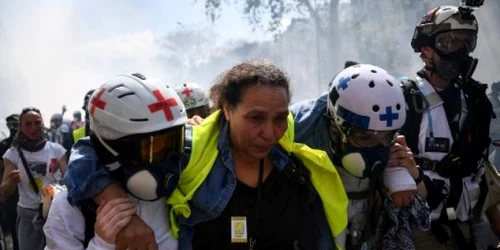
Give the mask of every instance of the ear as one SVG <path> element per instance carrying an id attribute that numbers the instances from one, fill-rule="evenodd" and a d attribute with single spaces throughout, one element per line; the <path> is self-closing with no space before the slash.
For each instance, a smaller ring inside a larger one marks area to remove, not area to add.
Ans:
<path id="1" fill-rule="evenodd" d="M 224 113 L 224 115 L 227 121 L 230 121 L 230 109 L 227 104 L 224 104 L 222 109 Z"/>
<path id="2" fill-rule="evenodd" d="M 421 50 L 425 57 L 425 58 L 432 59 L 435 52 L 431 47 L 422 47 Z"/>

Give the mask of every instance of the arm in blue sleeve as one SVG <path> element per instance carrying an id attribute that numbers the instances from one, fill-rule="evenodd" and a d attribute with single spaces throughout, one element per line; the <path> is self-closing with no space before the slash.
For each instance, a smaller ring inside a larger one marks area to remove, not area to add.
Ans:
<path id="1" fill-rule="evenodd" d="M 179 244 L 178 249 L 181 250 L 192 250 L 193 248 L 192 242 L 194 235 L 193 228 L 192 226 L 182 225 L 180 227 Z"/>
<path id="2" fill-rule="evenodd" d="M 64 182 L 68 188 L 68 200 L 70 204 L 77 205 L 83 201 L 93 197 L 102 192 L 103 189 L 112 183 L 109 171 L 106 167 L 99 162 L 89 137 L 80 139 L 76 142 L 72 149 L 68 164 L 68 168 L 64 178 Z"/>

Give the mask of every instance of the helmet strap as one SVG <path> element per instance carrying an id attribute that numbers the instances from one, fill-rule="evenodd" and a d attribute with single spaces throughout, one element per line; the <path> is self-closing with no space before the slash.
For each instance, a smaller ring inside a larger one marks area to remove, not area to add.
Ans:
<path id="1" fill-rule="evenodd" d="M 119 153 L 117 152 L 108 145 L 96 131 L 93 131 L 93 133 L 99 141 L 113 156 L 118 157 Z"/>

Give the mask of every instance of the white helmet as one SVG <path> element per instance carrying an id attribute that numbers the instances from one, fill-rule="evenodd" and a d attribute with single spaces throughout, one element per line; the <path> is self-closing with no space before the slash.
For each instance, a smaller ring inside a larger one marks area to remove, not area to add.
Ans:
<path id="1" fill-rule="evenodd" d="M 194 83 L 185 83 L 180 86 L 176 88 L 177 93 L 180 97 L 186 108 L 186 110 L 190 110 L 196 108 L 209 105 L 209 102 L 208 97 L 204 90 L 198 85 Z"/>
<path id="2" fill-rule="evenodd" d="M 359 129 L 375 131 L 390 131 L 399 130 L 405 122 L 406 116 L 405 101 L 402 89 L 399 84 L 399 82 L 384 69 L 368 64 L 359 64 L 347 68 L 340 72 L 333 80 L 330 84 L 329 96 L 327 105 L 329 114 L 338 126 L 351 126 Z"/>
<path id="3" fill-rule="evenodd" d="M 100 140 L 115 140 L 124 137 L 137 134 L 145 134 L 163 130 L 173 127 L 184 125 L 187 121 L 185 107 L 174 90 L 162 84 L 156 84 L 153 80 L 149 79 L 140 74 L 136 73 L 129 75 L 120 75 L 115 77 L 103 85 L 93 93 L 89 104 L 90 128 Z"/>

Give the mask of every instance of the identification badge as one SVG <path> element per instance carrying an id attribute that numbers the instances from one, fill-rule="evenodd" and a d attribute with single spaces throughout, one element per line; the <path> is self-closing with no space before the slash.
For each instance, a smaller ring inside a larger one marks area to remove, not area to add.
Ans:
<path id="1" fill-rule="evenodd" d="M 455 209 L 453 207 L 450 207 L 446 208 L 446 213 L 449 220 L 456 220 L 457 217 Z"/>
<path id="2" fill-rule="evenodd" d="M 231 218 L 231 242 L 234 243 L 247 243 L 247 224 L 246 217 L 243 216 L 239 217 L 234 216 L 232 217 Z"/>
<path id="3" fill-rule="evenodd" d="M 425 151 L 427 152 L 431 152 L 448 153 L 450 148 L 450 142 L 449 138 L 433 137 L 432 138 L 428 137 L 426 138 Z"/>

